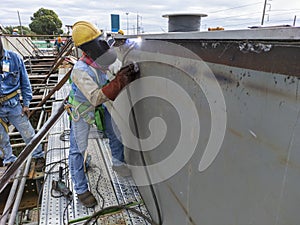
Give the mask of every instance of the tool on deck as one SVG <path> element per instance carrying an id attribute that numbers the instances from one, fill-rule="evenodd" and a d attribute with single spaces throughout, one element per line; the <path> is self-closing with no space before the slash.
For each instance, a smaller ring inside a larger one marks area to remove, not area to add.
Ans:
<path id="1" fill-rule="evenodd" d="M 64 196 L 68 198 L 71 198 L 72 197 L 72 193 L 63 180 L 63 178 L 62 174 L 63 168 L 61 167 L 59 167 L 59 180 L 57 181 L 53 180 L 52 183 L 52 189 L 56 191 L 61 193 Z"/>

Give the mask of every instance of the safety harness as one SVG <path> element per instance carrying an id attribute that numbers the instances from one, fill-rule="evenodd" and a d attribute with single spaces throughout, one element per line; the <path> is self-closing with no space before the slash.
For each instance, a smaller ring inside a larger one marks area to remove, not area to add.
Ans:
<path id="1" fill-rule="evenodd" d="M 17 90 L 7 95 L 0 97 L 0 105 L 4 102 L 14 97 L 18 94 L 17 91 Z M 0 123 L 4 128 L 7 133 L 9 132 L 8 125 L 7 123 L 3 121 L 4 120 L 0 118 Z"/>
<path id="2" fill-rule="evenodd" d="M 7 123 L 5 123 L 0 117 L 0 125 L 1 123 L 7 133 L 9 132 L 8 126 Z"/>
<path id="3" fill-rule="evenodd" d="M 84 118 L 85 121 L 90 124 L 94 124 L 96 125 L 98 130 L 104 131 L 105 130 L 104 121 L 104 109 L 103 105 L 100 105 L 95 108 L 92 106 L 87 102 L 82 103 L 75 100 L 73 91 L 71 91 L 69 96 L 68 103 L 64 105 L 70 117 L 70 120 L 72 120 L 76 122 L 79 121 L 80 117 Z M 94 119 L 91 115 L 87 112 L 91 112 L 94 111 Z"/>
<path id="4" fill-rule="evenodd" d="M 4 102 L 14 97 L 18 94 L 17 91 L 17 90 L 9 94 L 2 97 L 0 97 L 0 105 Z"/>
<path id="5" fill-rule="evenodd" d="M 96 108 L 87 101 L 88 102 L 80 102 L 76 101 L 74 96 L 75 94 L 73 90 L 71 90 L 69 96 L 68 103 L 64 106 L 67 111 L 70 117 L 70 119 L 76 122 L 82 117 L 87 123 L 96 125 L 98 130 L 104 131 L 105 130 L 104 119 L 104 109 L 103 105 L 100 105 L 96 107 Z M 78 60 L 81 60 L 88 64 L 93 71 L 96 75 L 97 83 L 101 83 L 99 82 L 96 69 L 98 69 L 99 66 L 94 63 L 90 58 L 85 55 Z M 88 112 L 92 112 L 95 111 L 93 116 Z M 102 86 L 99 87 L 102 88 Z"/>

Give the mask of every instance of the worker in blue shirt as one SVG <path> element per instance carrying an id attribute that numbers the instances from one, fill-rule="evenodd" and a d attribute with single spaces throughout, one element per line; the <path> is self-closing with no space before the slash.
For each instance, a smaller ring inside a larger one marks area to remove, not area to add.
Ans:
<path id="1" fill-rule="evenodd" d="M 59 36 L 55 41 L 54 45 L 56 48 L 58 54 L 61 50 L 61 49 L 64 45 L 64 44 L 61 37 Z"/>
<path id="2" fill-rule="evenodd" d="M 24 63 L 21 57 L 15 53 L 4 49 L 1 38 L 0 39 L 0 157 L 3 158 L 3 162 L 4 166 L 8 166 L 16 160 L 16 156 L 12 152 L 12 148 L 8 133 L 8 124 L 12 124 L 20 133 L 26 144 L 29 143 L 35 134 L 35 132 L 28 118 L 29 109 L 29 105 L 32 98 L 32 89 Z M 40 144 L 32 154 L 32 157 L 35 161 L 35 170 L 39 172 L 43 169 L 45 162 L 44 153 Z M 23 101 L 21 106 L 20 97 L 19 91 L 20 89 Z"/>

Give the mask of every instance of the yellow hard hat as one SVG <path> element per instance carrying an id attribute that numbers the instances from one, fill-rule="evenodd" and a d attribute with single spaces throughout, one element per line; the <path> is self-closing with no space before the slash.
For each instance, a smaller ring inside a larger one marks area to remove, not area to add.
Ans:
<path id="1" fill-rule="evenodd" d="M 92 40 L 93 40 L 98 37 L 102 34 L 100 30 L 94 25 L 89 22 L 85 21 L 77 21 L 72 27 L 72 36 L 75 46 L 77 47 Z"/>
<path id="2" fill-rule="evenodd" d="M 120 29 L 118 31 L 119 34 L 124 35 L 124 31 Z"/>

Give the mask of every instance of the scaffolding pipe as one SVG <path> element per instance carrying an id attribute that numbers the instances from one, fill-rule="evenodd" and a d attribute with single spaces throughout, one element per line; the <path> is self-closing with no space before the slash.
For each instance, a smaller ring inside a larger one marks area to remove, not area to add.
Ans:
<path id="1" fill-rule="evenodd" d="M 12 144 L 12 148 L 23 147 L 27 146 L 26 145 L 26 143 L 19 143 L 17 144 Z M 47 143 L 47 140 L 45 140 L 40 143 Z"/>
<path id="2" fill-rule="evenodd" d="M 35 50 L 36 50 L 43 55 L 44 55 L 42 51 L 31 41 L 31 38 L 29 42 L 28 38 L 26 38 L 25 41 Z"/>
<path id="3" fill-rule="evenodd" d="M 67 52 L 63 52 L 61 57 L 55 60 L 55 61 L 52 67 L 44 79 L 41 83 L 45 83 L 48 78 L 50 77 L 54 70 L 55 71 L 60 66 L 65 59 L 63 58 L 66 56 L 70 55 L 73 49 L 72 50 L 72 46 L 69 50 L 68 48 L 68 51 L 64 50 Z"/>
<path id="4" fill-rule="evenodd" d="M 46 103 L 50 103 L 59 102 L 63 101 L 63 99 L 50 99 L 46 101 Z M 37 101 L 31 101 L 31 104 L 37 104 L 41 101 L 35 102 Z"/>
<path id="5" fill-rule="evenodd" d="M 13 208 L 11 212 L 11 215 L 8 222 L 8 225 L 14 225 L 17 215 L 20 203 L 22 199 L 23 194 L 27 178 L 30 168 L 32 156 L 32 151 L 31 153 L 27 159 L 25 168 L 23 172 L 23 174 L 18 190 L 16 198 L 14 202 Z M 44 111 L 42 111 L 40 115 L 37 127 L 37 130 L 39 130 L 42 124 L 42 120 L 44 115 Z M 47 91 L 45 91 L 44 94 L 45 96 L 47 93 Z"/>
<path id="6" fill-rule="evenodd" d="M 45 106 L 41 107 L 31 107 L 30 110 L 34 110 L 34 111 L 38 110 L 51 109 L 52 107 L 53 106 L 49 106 L 43 107 Z"/>
<path id="7" fill-rule="evenodd" d="M 63 86 L 69 78 L 71 74 L 73 68 L 70 68 L 70 69 L 59 82 L 42 100 L 36 107 L 38 107 L 44 104 L 45 104 L 45 102 L 51 98 L 51 96 Z M 35 110 L 34 110 L 29 113 L 29 117 L 33 115 L 35 112 Z"/>
<path id="8" fill-rule="evenodd" d="M 19 181 L 19 179 L 14 179 L 13 184 L 12 186 L 4 208 L 2 216 L 0 221 L 0 225 L 6 225 L 6 221 L 7 221 L 10 209 L 13 203 L 15 194 L 16 193 Z M 17 173 L 16 178 L 20 177 L 21 173 L 22 173 L 22 169 L 20 168 Z"/>
<path id="9" fill-rule="evenodd" d="M 37 145 L 41 143 L 43 139 L 48 133 L 65 111 L 64 104 L 65 102 L 63 101 L 59 108 L 58 108 L 55 113 L 54 111 L 51 116 L 39 131 L 34 137 L 27 145 L 19 155 L 17 159 L 5 172 L 0 179 L 0 193 L 2 192 L 7 185 L 10 179 L 16 172 L 17 168 L 19 168 L 24 161 L 28 156 L 36 147 Z M 68 97 L 64 100 L 66 101 Z"/>
<path id="10" fill-rule="evenodd" d="M 16 218 L 20 202 L 21 202 L 22 197 L 26 181 L 26 177 L 24 177 L 25 176 L 29 175 L 28 174 L 31 162 L 31 153 L 30 155 L 27 159 L 25 168 L 23 173 L 23 177 L 21 180 L 18 192 L 17 193 L 16 199 L 15 199 L 12 211 L 11 212 L 10 219 L 9 217 L 8 225 L 14 225 Z"/>
<path id="11" fill-rule="evenodd" d="M 21 135 L 20 134 L 20 132 L 10 132 L 8 133 L 10 137 L 15 136 Z M 39 130 L 35 129 L 36 132 Z"/>
<path id="12" fill-rule="evenodd" d="M 26 47 L 17 37 L 16 39 L 28 53 L 32 56 L 34 56 Z"/>
<path id="13" fill-rule="evenodd" d="M 24 57 L 24 56 L 20 50 L 14 46 L 14 44 L 5 36 L 3 36 L 11 45 L 13 47 L 17 50 L 20 55 L 22 55 L 23 59 Z"/>
<path id="14" fill-rule="evenodd" d="M 55 85 L 54 84 L 48 85 L 47 86 L 42 84 L 32 84 L 32 87 L 37 88 L 53 88 Z"/>

